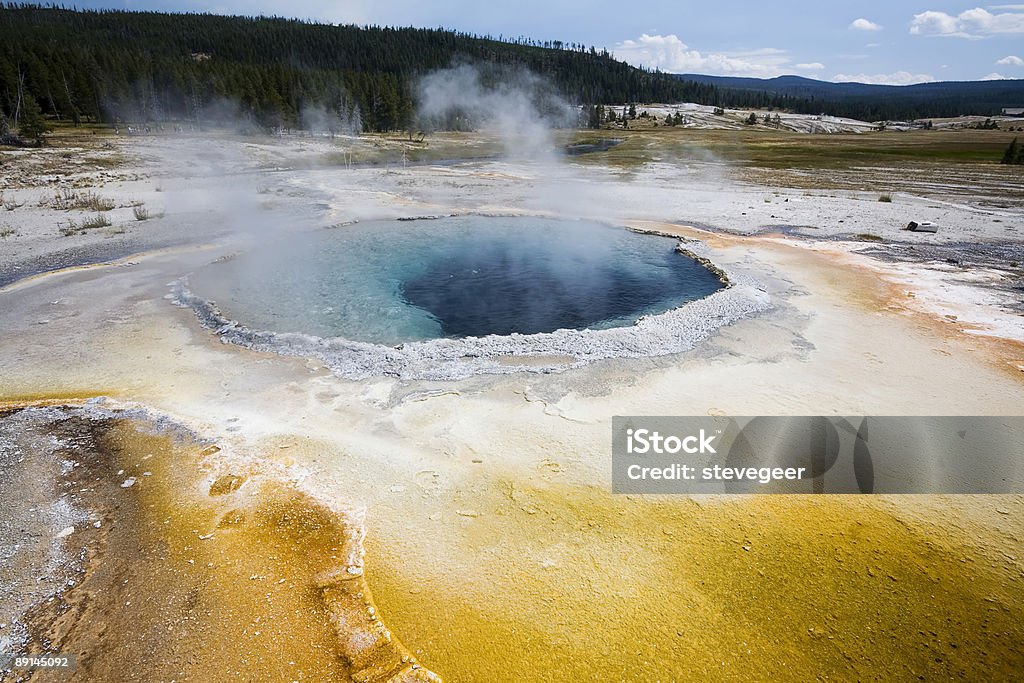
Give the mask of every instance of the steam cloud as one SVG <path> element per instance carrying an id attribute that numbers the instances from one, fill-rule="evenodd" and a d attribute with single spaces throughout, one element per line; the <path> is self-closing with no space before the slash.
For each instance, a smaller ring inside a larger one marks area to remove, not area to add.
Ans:
<path id="1" fill-rule="evenodd" d="M 556 154 L 554 129 L 567 126 L 574 122 L 577 112 L 556 94 L 549 84 L 534 74 L 523 70 L 489 69 L 464 64 L 428 74 L 419 84 L 419 116 L 424 128 L 482 129 L 497 134 L 504 143 L 506 156 L 515 160 L 553 162 Z"/>

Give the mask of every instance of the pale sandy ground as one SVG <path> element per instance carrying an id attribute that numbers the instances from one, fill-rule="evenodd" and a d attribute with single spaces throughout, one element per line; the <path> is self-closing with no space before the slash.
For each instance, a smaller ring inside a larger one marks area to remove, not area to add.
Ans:
<path id="1" fill-rule="evenodd" d="M 758 114 L 759 126 L 766 112 L 772 117 L 779 114 L 779 129 L 805 133 L 856 133 L 876 130 L 879 124 L 853 119 L 824 115 L 820 116 L 748 110 L 724 109 L 722 114 L 715 114 L 716 108 L 712 106 L 693 104 L 667 105 L 663 104 L 652 104 L 636 108 L 639 113 L 645 111 L 663 121 L 665 117 L 680 114 L 684 117 L 681 126 L 688 128 L 741 130 L 747 127 L 747 119 L 752 112 Z"/>
<path id="2" fill-rule="evenodd" d="M 637 113 L 647 112 L 662 123 L 666 117 L 681 114 L 684 118 L 680 126 L 686 128 L 732 130 L 750 129 L 747 118 L 754 112 L 758 118 L 757 127 L 767 126 L 763 122 L 764 115 L 768 114 L 772 119 L 771 128 L 775 128 L 774 117 L 778 115 L 778 129 L 802 133 L 862 133 L 879 129 L 879 122 L 871 122 L 823 114 L 817 115 L 745 109 L 723 109 L 721 114 L 716 113 L 716 107 L 691 103 L 675 104 L 652 104 L 637 106 Z M 1018 124 L 1018 118 L 1002 116 L 991 117 L 977 116 L 962 116 L 954 118 L 931 119 L 934 129 L 967 127 L 992 119 L 1004 126 Z M 905 121 L 885 122 L 886 128 L 891 131 L 911 130 L 915 122 Z M 612 107 L 617 113 L 628 110 L 628 104 Z"/>
<path id="3" fill-rule="evenodd" d="M 189 242 L 207 226 L 223 239 L 217 246 L 156 252 L 124 262 L 27 280 L 0 291 L 0 400 L 79 399 L 102 395 L 165 413 L 224 446 L 224 462 L 249 459 L 277 463 L 321 499 L 367 510 L 367 579 L 385 622 L 426 665 L 450 680 L 671 680 L 763 678 L 980 677 L 1003 678 L 1023 666 L 1024 504 L 1019 496 L 963 496 L 689 499 L 624 498 L 610 495 L 610 417 L 623 414 L 1017 414 L 1024 403 L 1024 351 L 1018 343 L 962 333 L 964 324 L 1024 340 L 1020 317 L 1007 291 L 964 284 L 975 277 L 920 264 L 895 266 L 854 253 L 850 242 L 703 232 L 689 223 L 750 233 L 772 222 L 814 226 L 816 236 L 866 232 L 899 238 L 908 213 L 951 226 L 937 235 L 912 236 L 929 243 L 1000 239 L 1024 224 L 1019 206 L 1006 209 L 996 224 L 991 210 L 908 196 L 886 205 L 867 192 L 821 196 L 735 183 L 722 165 L 659 163 L 637 172 L 500 162 L 380 169 L 314 169 L 226 175 L 225 169 L 241 158 L 285 159 L 320 151 L 314 141 L 305 150 L 204 140 L 204 163 L 180 153 L 191 174 L 114 181 L 99 191 L 118 198 L 139 197 L 167 212 L 164 219 L 124 225 L 143 244 L 168 244 L 166 232 L 187 225 Z M 257 353 L 221 344 L 191 316 L 165 301 L 166 283 L 270 230 L 300 231 L 356 220 L 469 211 L 595 216 L 706 240 L 714 260 L 760 279 L 776 304 L 771 312 L 731 325 L 692 352 L 658 359 L 608 361 L 565 373 L 476 377 L 457 382 L 343 381 L 315 362 Z M 27 212 L 17 208 L 19 235 L 0 243 L 6 266 L 73 240 L 102 245 L 103 236 L 58 237 L 48 214 Z M 181 143 L 149 143 L 147 157 L 181 152 Z M 29 198 L 39 188 L 16 188 L 15 195 Z M 1009 277 L 993 270 L 985 285 Z"/>

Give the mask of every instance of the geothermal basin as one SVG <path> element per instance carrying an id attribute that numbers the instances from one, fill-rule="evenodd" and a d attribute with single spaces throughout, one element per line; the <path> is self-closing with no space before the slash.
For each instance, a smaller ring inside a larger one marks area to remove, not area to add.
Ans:
<path id="1" fill-rule="evenodd" d="M 543 174 L 503 161 L 432 167 L 342 169 L 154 177 L 96 186 L 122 203 L 202 196 L 211 205 L 174 201 L 165 217 L 122 224 L 135 241 L 130 260 L 23 279 L 0 293 L 0 399 L 13 406 L 66 405 L 10 415 L 10 507 L 12 544 L 98 558 L 93 580 L 74 572 L 75 586 L 44 609 L 36 643 L 58 643 L 98 680 L 138 677 L 207 680 L 246 668 L 274 680 L 321 680 L 350 673 L 343 647 L 384 626 L 405 649 L 389 652 L 454 681 L 865 679 L 884 669 L 894 678 L 1009 678 L 1022 667 L 1021 544 L 1024 507 L 1020 496 L 630 496 L 610 492 L 612 415 L 1017 415 L 1023 400 L 1020 347 L 961 331 L 967 304 L 946 311 L 960 320 L 921 311 L 926 300 L 957 301 L 944 281 L 970 269 L 908 270 L 850 252 L 860 246 L 816 237 L 897 224 L 912 199 L 880 204 L 875 194 L 828 196 L 779 187 L 768 204 L 764 187 L 698 182 L 681 166 L 649 165 L 628 176 L 587 165 L 562 193 L 565 169 Z M 525 212 L 535 188 L 557 188 L 565 201 L 535 210 L 597 214 L 630 227 L 679 235 L 686 250 L 724 270 L 729 286 L 620 326 L 472 337 L 443 331 L 390 344 L 351 340 L 331 330 L 255 318 L 268 310 L 223 285 L 236 275 L 271 281 L 269 306 L 285 299 L 284 286 L 255 257 L 279 251 L 288 278 L 313 272 L 293 251 L 374 227 L 381 249 L 400 251 L 382 229 L 411 230 L 403 240 L 416 247 L 447 220 L 370 224 L 370 218 L 457 212 Z M 66 238 L 52 228 L 60 214 L 33 201 L 51 182 L 43 175 L 14 215 L 31 217 L 8 242 L 20 273 L 33 272 L 37 254 L 117 247 L 119 237 L 93 232 Z M 365 574 L 352 595 L 318 579 L 365 530 Z M 949 216 L 950 238 L 996 239 L 1008 225 L 971 208 L 930 209 Z M 737 234 L 681 226 L 681 219 L 753 230 L 783 208 L 790 224 L 815 225 L 809 237 Z M 80 499 L 84 519 L 21 525 L 16 513 L 39 517 L 41 487 L 57 500 Z M 197 144 L 233 160 L 239 147 L 291 155 L 298 142 L 200 139 Z M 573 355 L 561 374 L 507 370 L 509 364 L 556 364 L 545 353 Z M 113 139 L 117 147 L 180 149 L 183 139 Z M 55 586 L 60 574 L 24 570 L 21 585 Z M 168 304 L 166 283 L 193 273 L 172 295 L 190 311 Z M 236 188 L 252 200 L 251 212 L 226 199 Z M 58 147 L 31 152 L 68 164 Z M 331 617 L 352 616 L 339 634 Z M 269 167 L 293 166 L 281 155 Z"/>

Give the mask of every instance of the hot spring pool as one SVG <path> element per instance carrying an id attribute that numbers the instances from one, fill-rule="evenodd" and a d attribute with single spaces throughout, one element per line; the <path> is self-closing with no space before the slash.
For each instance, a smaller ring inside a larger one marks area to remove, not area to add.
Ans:
<path id="1" fill-rule="evenodd" d="M 269 243 L 197 271 L 190 279 L 192 293 L 217 303 L 223 315 L 249 328 L 390 345 L 433 339 L 545 333 L 561 329 L 602 329 L 632 325 L 641 316 L 662 313 L 724 287 L 718 277 L 701 264 L 678 252 L 676 239 L 632 232 L 595 222 L 539 219 L 531 217 L 499 218 L 470 216 L 430 220 L 366 222 Z"/>

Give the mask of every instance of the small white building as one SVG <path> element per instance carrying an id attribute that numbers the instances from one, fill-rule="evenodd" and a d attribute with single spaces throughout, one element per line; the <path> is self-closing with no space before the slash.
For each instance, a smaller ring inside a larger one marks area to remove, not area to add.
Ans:
<path id="1" fill-rule="evenodd" d="M 1019 117 L 1024 116 L 1024 107 L 1018 107 L 1014 108 L 1002 108 L 1002 115 L 1007 116 L 1015 116 Z"/>

